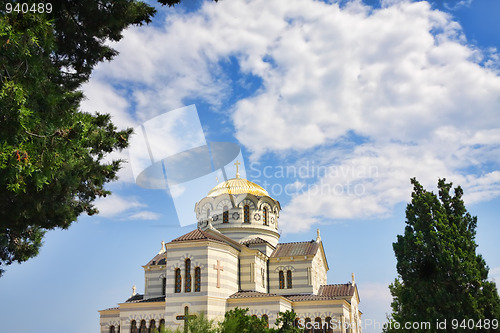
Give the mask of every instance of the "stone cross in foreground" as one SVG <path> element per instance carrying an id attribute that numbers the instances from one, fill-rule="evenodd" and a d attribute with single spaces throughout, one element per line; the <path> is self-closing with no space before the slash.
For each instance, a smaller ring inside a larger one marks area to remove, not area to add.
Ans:
<path id="1" fill-rule="evenodd" d="M 196 315 L 189 315 L 189 310 L 188 306 L 185 306 L 184 311 L 184 315 L 176 316 L 176 320 L 183 320 L 184 322 L 184 333 L 188 333 L 188 321 L 191 319 L 196 317 Z"/>

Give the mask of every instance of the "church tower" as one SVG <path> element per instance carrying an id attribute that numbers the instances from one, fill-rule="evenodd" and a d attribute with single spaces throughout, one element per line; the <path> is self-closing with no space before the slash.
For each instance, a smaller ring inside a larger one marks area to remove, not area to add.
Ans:
<path id="1" fill-rule="evenodd" d="M 209 228 L 214 228 L 224 235 L 240 243 L 260 238 L 264 240 L 275 248 L 279 240 L 278 218 L 281 207 L 278 201 L 269 196 L 268 192 L 260 186 L 246 179 L 240 177 L 238 170 L 235 177 L 219 184 L 209 191 L 206 197 L 195 204 L 195 211 L 198 223 L 198 228 L 205 230 Z"/>

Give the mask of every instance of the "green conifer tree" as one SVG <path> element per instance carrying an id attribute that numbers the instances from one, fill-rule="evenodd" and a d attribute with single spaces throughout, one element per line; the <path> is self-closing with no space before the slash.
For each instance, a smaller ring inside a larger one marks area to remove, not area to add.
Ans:
<path id="1" fill-rule="evenodd" d="M 438 181 L 438 195 L 425 190 L 416 179 L 410 179 L 413 186 L 412 200 L 406 207 L 406 224 L 404 235 L 398 235 L 397 242 L 392 244 L 397 260 L 397 270 L 399 277 L 389 288 L 393 297 L 392 312 L 387 332 L 399 331 L 407 325 L 419 322 L 430 322 L 430 327 L 410 330 L 414 332 L 463 332 L 467 331 L 482 332 L 496 331 L 492 321 L 500 319 L 500 299 L 494 282 L 488 281 L 488 268 L 482 256 L 476 253 L 477 245 L 475 241 L 477 219 L 468 213 L 462 199 L 463 191 L 460 186 L 454 189 L 454 195 L 449 194 L 453 183 L 446 183 L 445 178 Z M 436 324 L 446 322 L 446 330 L 438 328 Z M 473 321 L 475 326 L 470 330 Z"/>
<path id="2" fill-rule="evenodd" d="M 90 215 L 98 212 L 93 203 L 96 198 L 105 196 L 110 193 L 103 185 L 115 179 L 122 160 L 108 161 L 107 154 L 126 148 L 131 129 L 117 130 L 109 115 L 97 112 L 85 113 L 80 110 L 80 104 L 84 97 L 80 89 L 82 84 L 88 81 L 92 71 L 99 62 L 112 59 L 117 53 L 108 42 L 121 40 L 123 30 L 130 26 L 149 23 L 156 11 L 154 7 L 141 0 L 87 0 L 83 1 L 63 0 L 52 1 L 42 0 L 0 1 L 0 277 L 6 266 L 14 262 L 22 262 L 37 255 L 46 231 L 56 228 L 66 229 L 83 213 Z M 160 4 L 173 6 L 182 0 L 157 0 Z"/>

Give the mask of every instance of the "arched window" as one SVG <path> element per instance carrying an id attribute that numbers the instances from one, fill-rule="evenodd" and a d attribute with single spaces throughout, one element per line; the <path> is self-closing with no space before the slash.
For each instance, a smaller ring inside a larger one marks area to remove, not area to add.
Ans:
<path id="1" fill-rule="evenodd" d="M 181 291 L 182 280 L 181 276 L 181 272 L 180 268 L 177 268 L 175 271 L 175 293 L 180 293 Z"/>
<path id="2" fill-rule="evenodd" d="M 284 277 L 284 273 L 281 269 L 279 272 L 279 289 L 284 289 L 285 285 Z"/>
<path id="3" fill-rule="evenodd" d="M 224 206 L 223 209 L 223 223 L 228 223 L 229 221 L 229 211 L 228 206 Z"/>
<path id="4" fill-rule="evenodd" d="M 136 321 L 134 320 L 131 321 L 130 332 L 132 333 L 136 333 L 138 332 L 137 325 Z"/>
<path id="5" fill-rule="evenodd" d="M 162 295 L 166 295 L 166 279 L 164 276 L 162 279 Z"/>
<path id="6" fill-rule="evenodd" d="M 149 333 L 153 333 L 154 331 L 154 333 L 158 332 L 156 327 L 156 323 L 154 319 L 153 318 L 150 322 L 150 326 L 148 331 Z"/>
<path id="7" fill-rule="evenodd" d="M 320 317 L 316 317 L 315 322 L 314 329 L 314 333 L 319 333 L 323 332 L 322 325 L 322 321 Z"/>
<path id="8" fill-rule="evenodd" d="M 112 325 L 111 327 L 110 325 L 109 332 L 112 333 L 116 333 L 115 328 L 116 327 Z"/>
<path id="9" fill-rule="evenodd" d="M 266 207 L 264 207 L 263 210 L 263 223 L 264 225 L 268 225 L 268 211 Z"/>
<path id="10" fill-rule="evenodd" d="M 141 320 L 140 328 L 139 329 L 139 333 L 147 333 L 146 321 L 145 320 Z"/>
<path id="11" fill-rule="evenodd" d="M 207 209 L 207 214 L 206 218 L 208 219 L 210 216 L 210 209 Z"/>
<path id="12" fill-rule="evenodd" d="M 159 331 L 161 332 L 165 330 L 165 321 L 166 320 L 162 319 L 160 321 L 159 327 Z"/>
<path id="13" fill-rule="evenodd" d="M 269 319 L 267 315 L 265 313 L 263 316 L 262 314 L 262 319 L 264 320 L 266 324 L 266 328 L 269 328 Z"/>
<path id="14" fill-rule="evenodd" d="M 292 287 L 292 272 L 293 271 L 289 270 L 287 272 L 287 289 L 291 289 Z"/>
<path id="15" fill-rule="evenodd" d="M 191 265 L 191 261 L 188 257 L 185 261 L 185 292 L 191 292 L 191 276 L 190 271 Z"/>
<path id="16" fill-rule="evenodd" d="M 250 223 L 250 212 L 249 205 L 245 205 L 244 208 L 244 223 Z"/>
<path id="17" fill-rule="evenodd" d="M 311 320 L 310 318 L 306 318 L 305 321 L 305 328 L 304 333 L 310 333 L 312 332 L 311 327 Z"/>
<path id="18" fill-rule="evenodd" d="M 201 289 L 201 269 L 200 267 L 196 267 L 195 270 L 195 292 L 199 292 Z"/>
<path id="19" fill-rule="evenodd" d="M 333 324 L 332 319 L 331 317 L 326 317 L 325 320 L 325 333 L 333 333 L 333 329 L 332 324 Z"/>

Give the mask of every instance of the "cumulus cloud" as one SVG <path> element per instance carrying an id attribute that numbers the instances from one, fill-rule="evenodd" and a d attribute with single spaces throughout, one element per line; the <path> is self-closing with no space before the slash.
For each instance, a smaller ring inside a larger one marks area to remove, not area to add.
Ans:
<path id="1" fill-rule="evenodd" d="M 318 6 L 317 10 L 306 10 L 305 2 L 297 1 L 305 7 L 294 10 L 284 9 L 274 15 L 292 22 L 281 33 L 279 39 L 269 45 L 266 55 L 276 66 L 263 75 L 264 89 L 254 96 L 239 101 L 235 106 L 234 119 L 238 138 L 257 155 L 270 151 L 292 149 L 309 149 L 339 138 L 349 131 L 381 141 L 396 140 L 409 143 L 432 140 L 440 126 L 446 125 L 460 131 L 476 128 L 487 129 L 492 127 L 491 116 L 498 117 L 500 78 L 471 61 L 476 55 L 477 51 L 459 42 L 463 39 L 458 26 L 445 13 L 432 10 L 427 2 L 402 2 L 368 13 L 364 7 L 354 12 L 320 2 L 309 4 L 307 8 Z M 251 126 L 259 121 L 262 126 Z M 264 114 L 254 110 L 267 110 Z M 253 69 L 254 74 L 258 74 L 259 69 Z"/>
<path id="2" fill-rule="evenodd" d="M 134 220 L 158 220 L 161 216 L 162 215 L 149 211 L 142 211 L 131 215 L 129 218 L 129 219 Z"/>
<path id="3" fill-rule="evenodd" d="M 489 276 L 490 280 L 495 281 L 497 285 L 500 284 L 500 267 L 495 267 L 497 268 L 491 268 L 489 272 Z"/>
<path id="4" fill-rule="evenodd" d="M 385 1 L 381 9 L 374 9 L 354 0 L 344 5 L 307 0 L 205 2 L 199 11 L 187 13 L 173 11 L 162 25 L 129 29 L 116 47 L 122 53 L 112 63 L 101 65 L 95 75 L 96 85 L 90 92 L 110 91 L 107 98 L 100 97 L 106 105 L 117 105 L 120 111 L 127 107 L 119 96 L 126 96 L 127 102 L 134 107 L 131 115 L 122 115 L 123 122 L 144 121 L 160 113 L 182 106 L 189 100 L 198 99 L 216 108 L 229 104 L 236 137 L 251 153 L 253 162 L 268 154 L 279 154 L 295 165 L 310 161 L 335 170 L 370 172 L 339 173 L 318 176 L 313 179 L 291 179 L 287 189 L 297 191 L 284 207 L 281 220 L 287 231 L 300 231 L 324 220 L 378 217 L 389 214 L 396 203 L 409 200 L 410 189 L 409 177 L 416 177 L 427 187 L 433 187 L 440 176 L 464 187 L 468 203 L 500 195 L 500 182 L 498 170 L 500 163 L 500 77 L 493 69 L 495 64 L 481 65 L 484 55 L 482 51 L 468 44 L 459 24 L 448 14 L 434 9 L 425 1 L 414 2 L 402 0 Z M 260 83 L 257 89 L 249 92 L 244 89 L 245 80 L 257 79 Z M 133 87 L 125 94 L 119 92 L 125 83 Z M 499 58 L 494 51 L 489 50 L 489 62 Z M 99 82 L 107 82 L 108 87 L 101 89 Z"/>
<path id="5" fill-rule="evenodd" d="M 86 112 L 91 113 L 97 112 L 110 114 L 113 122 L 118 128 L 123 129 L 134 125 L 134 121 L 128 112 L 129 102 L 126 98 L 122 96 L 111 86 L 96 79 L 91 81 L 91 84 L 87 83 L 82 88 L 86 97 L 81 104 L 81 109 Z"/>
<path id="6" fill-rule="evenodd" d="M 381 326 L 387 322 L 386 317 L 388 309 L 390 309 L 390 305 L 392 301 L 392 295 L 391 295 L 388 287 L 390 283 L 368 282 L 364 282 L 358 285 L 358 291 L 360 295 L 363 306 L 361 310 L 363 311 L 362 321 L 363 331 L 372 333 L 381 331 Z"/>
<path id="7" fill-rule="evenodd" d="M 147 206 L 146 204 L 142 203 L 135 198 L 129 197 L 124 197 L 114 194 L 104 198 L 100 198 L 96 200 L 96 207 L 98 208 L 100 216 L 108 218 L 122 215 L 125 212 L 139 208 L 143 208 Z"/>

